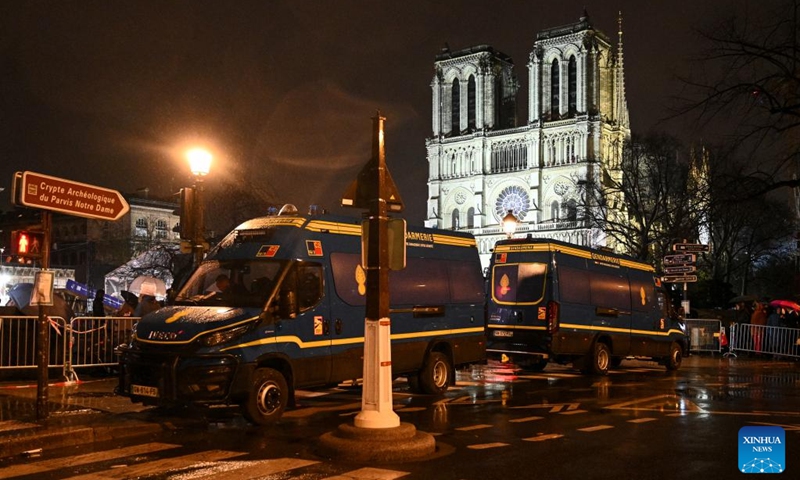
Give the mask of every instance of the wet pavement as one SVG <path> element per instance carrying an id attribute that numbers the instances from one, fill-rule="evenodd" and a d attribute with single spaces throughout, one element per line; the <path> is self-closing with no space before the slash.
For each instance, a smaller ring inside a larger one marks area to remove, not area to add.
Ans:
<path id="1" fill-rule="evenodd" d="M 686 359 L 678 377 L 660 373 L 662 368 L 650 363 L 641 363 L 657 371 L 647 382 L 636 376 L 637 362 L 626 362 L 628 373 L 606 377 L 585 378 L 567 367 L 552 365 L 543 373 L 526 377 L 543 377 L 530 386 L 535 389 L 525 393 L 519 383 L 527 376 L 511 368 L 479 367 L 463 376 L 459 386 L 465 391 L 454 390 L 444 399 L 410 397 L 405 386 L 398 387 L 409 403 L 402 409 L 403 415 L 420 415 L 419 426 L 435 432 L 436 425 L 423 425 L 429 402 L 440 411 L 445 406 L 457 409 L 462 406 L 483 407 L 491 414 L 501 405 L 541 413 L 528 399 L 548 397 L 547 411 L 554 412 L 559 402 L 565 402 L 561 414 L 581 412 L 585 410 L 568 411 L 572 402 L 590 403 L 585 399 L 590 391 L 597 406 L 591 409 L 605 412 L 652 411 L 676 409 L 676 414 L 685 413 L 686 407 L 660 404 L 677 398 L 710 415 L 715 410 L 728 410 L 746 401 L 741 409 L 753 416 L 763 409 L 781 412 L 796 412 L 800 389 L 800 362 L 762 358 L 728 358 L 695 355 Z M 22 455 L 35 457 L 45 450 L 130 438 L 194 426 L 199 436 L 207 434 L 208 418 L 185 412 L 169 412 L 133 403 L 112 393 L 117 382 L 115 377 L 98 378 L 83 377 L 75 383 L 54 382 L 48 387 L 49 413 L 45 420 L 36 420 L 36 381 L 32 380 L 0 382 L 0 459 Z M 316 411 L 358 408 L 349 396 L 344 406 L 316 405 L 312 399 L 301 401 L 301 408 L 286 412 L 287 430 L 308 424 Z M 227 417 L 225 431 L 245 431 L 248 427 L 242 418 L 235 415 Z M 655 397 L 652 384 L 664 385 L 672 394 Z M 620 390 L 634 392 L 620 397 L 612 392 Z M 620 403 L 624 398 L 640 399 L 635 402 Z M 521 397 L 515 402 L 510 395 Z M 332 421 L 342 421 L 337 415 Z"/>

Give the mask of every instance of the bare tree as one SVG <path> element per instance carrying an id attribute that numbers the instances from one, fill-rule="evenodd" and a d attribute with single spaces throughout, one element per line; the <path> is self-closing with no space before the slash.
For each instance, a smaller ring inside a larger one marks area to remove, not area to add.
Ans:
<path id="1" fill-rule="evenodd" d="M 739 175 L 738 181 L 747 181 L 751 195 L 756 196 L 784 187 L 798 187 L 798 140 L 800 121 L 800 0 L 781 0 L 777 1 L 744 2 L 742 10 L 735 11 L 715 25 L 699 33 L 710 46 L 701 57 L 690 78 L 683 79 L 688 89 L 677 108 L 677 114 L 696 116 L 701 126 L 722 125 L 731 129 L 731 135 L 738 147 L 745 149 L 750 170 L 746 179 Z"/>

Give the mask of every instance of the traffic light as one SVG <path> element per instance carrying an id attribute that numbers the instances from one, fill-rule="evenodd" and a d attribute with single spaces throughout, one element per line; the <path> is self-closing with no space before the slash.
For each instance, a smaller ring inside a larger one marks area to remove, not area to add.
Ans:
<path id="1" fill-rule="evenodd" d="M 12 254 L 20 256 L 31 257 L 41 257 L 44 246 L 44 232 L 40 232 L 27 230 L 16 230 L 12 232 L 11 244 L 12 248 Z"/>

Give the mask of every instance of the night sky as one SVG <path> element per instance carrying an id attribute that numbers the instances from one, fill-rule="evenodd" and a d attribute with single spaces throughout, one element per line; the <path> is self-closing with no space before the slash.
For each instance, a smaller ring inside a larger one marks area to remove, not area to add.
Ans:
<path id="1" fill-rule="evenodd" d="M 128 192 L 147 187 L 151 194 L 165 196 L 192 182 L 182 152 L 194 144 L 208 147 L 216 156 L 206 183 L 210 197 L 224 195 L 229 182 L 244 182 L 266 202 L 322 205 L 339 213 L 359 214 L 338 206 L 344 190 L 370 156 L 371 118 L 379 108 L 386 117 L 386 159 L 404 201 L 408 222 L 420 225 L 425 215 L 427 169 L 425 140 L 431 133 L 431 88 L 434 58 L 447 41 L 452 51 L 484 43 L 511 56 L 521 85 L 518 118 L 527 118 L 527 60 L 537 31 L 578 21 L 585 6 L 594 25 L 616 41 L 618 12 L 622 10 L 626 88 L 633 132 L 644 133 L 653 129 L 681 135 L 676 122 L 661 124 L 671 100 L 682 88 L 675 75 L 684 74 L 704 46 L 693 31 L 728 13 L 730 2 L 685 0 L 657 1 L 455 1 L 412 0 L 394 1 L 135 1 L 5 1 L 0 4 L 0 188 L 0 209 L 8 210 L 12 173 L 29 170 Z"/>

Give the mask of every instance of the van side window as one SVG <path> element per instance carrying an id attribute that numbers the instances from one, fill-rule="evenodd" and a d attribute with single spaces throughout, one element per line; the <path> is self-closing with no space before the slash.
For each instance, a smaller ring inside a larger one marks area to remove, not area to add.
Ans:
<path id="1" fill-rule="evenodd" d="M 314 263 L 300 263 L 294 265 L 284 278 L 280 288 L 278 297 L 279 313 L 282 318 L 293 318 L 315 306 L 322 298 L 323 294 L 322 265 Z"/>
<path id="2" fill-rule="evenodd" d="M 560 300 L 567 303 L 574 303 L 587 305 L 591 305 L 590 290 L 590 276 L 586 270 L 577 269 L 564 266 L 558 267 Z"/>
<path id="3" fill-rule="evenodd" d="M 627 279 L 616 275 L 603 274 L 594 272 L 591 275 L 591 299 L 593 305 L 601 307 L 614 308 L 623 311 L 630 311 L 631 307 L 631 297 L 630 286 Z"/>

